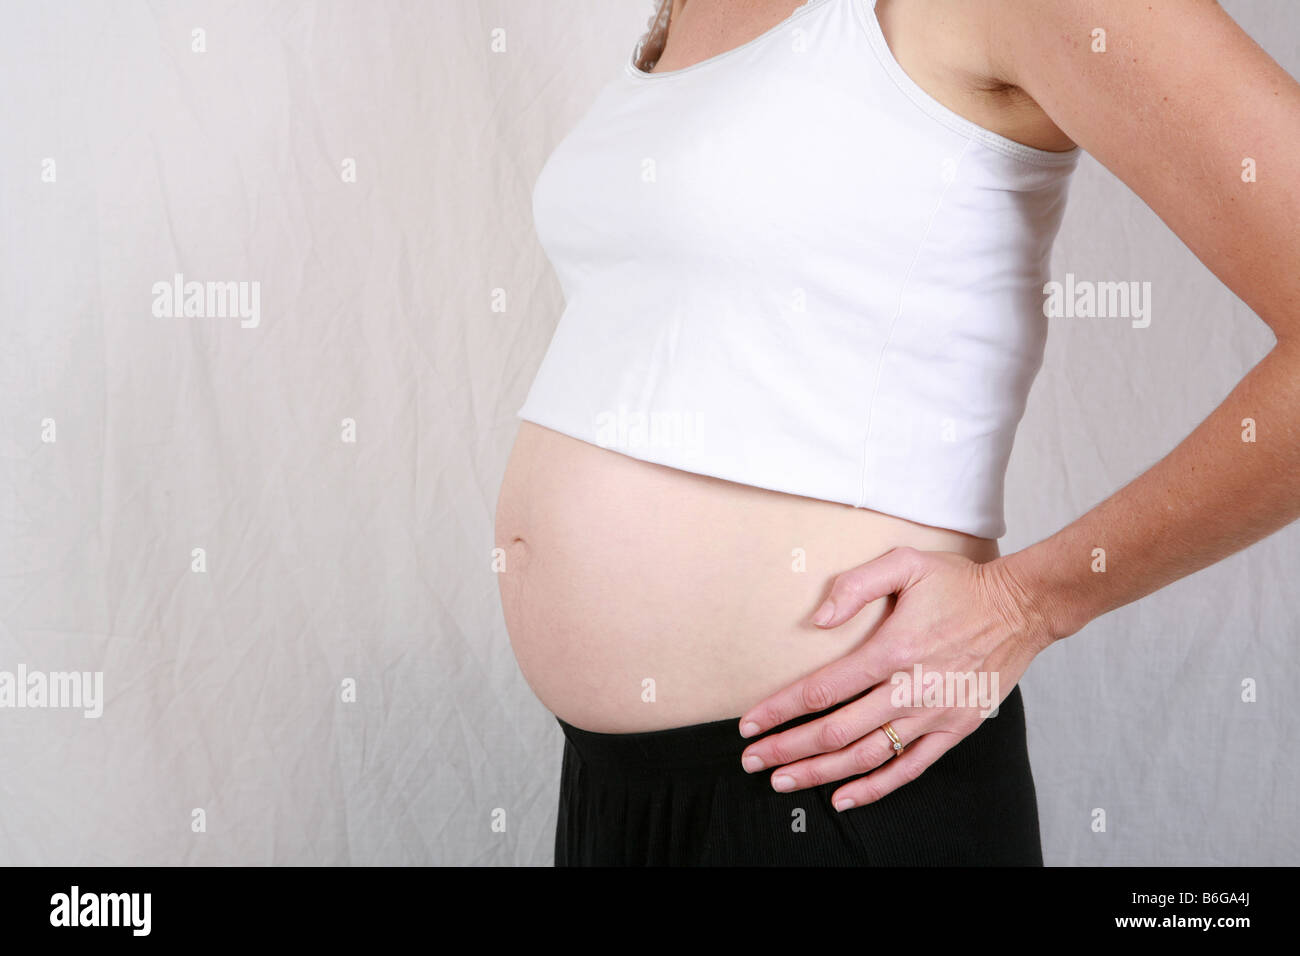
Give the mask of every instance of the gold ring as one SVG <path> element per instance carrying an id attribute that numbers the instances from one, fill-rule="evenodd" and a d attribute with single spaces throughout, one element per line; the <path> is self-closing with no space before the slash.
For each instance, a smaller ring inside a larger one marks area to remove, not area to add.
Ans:
<path id="1" fill-rule="evenodd" d="M 895 755 L 901 755 L 905 749 L 903 743 L 888 721 L 880 727 L 887 735 L 891 741 Z"/>

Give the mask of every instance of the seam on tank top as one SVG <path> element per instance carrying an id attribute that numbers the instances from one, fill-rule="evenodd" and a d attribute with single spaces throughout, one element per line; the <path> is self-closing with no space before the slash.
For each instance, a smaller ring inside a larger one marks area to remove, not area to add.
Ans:
<path id="1" fill-rule="evenodd" d="M 973 141 L 967 139 L 957 156 L 953 175 L 945 185 L 936 201 L 924 230 L 918 242 L 899 288 L 897 305 L 884 341 L 879 350 L 870 394 L 867 406 L 865 435 L 863 441 L 859 496 L 856 507 L 867 508 L 867 481 L 872 428 L 877 392 L 882 374 L 884 358 L 892 341 L 893 335 L 904 308 L 904 299 L 916 266 L 933 230 L 936 220 L 949 192 L 958 179 L 962 162 Z"/>

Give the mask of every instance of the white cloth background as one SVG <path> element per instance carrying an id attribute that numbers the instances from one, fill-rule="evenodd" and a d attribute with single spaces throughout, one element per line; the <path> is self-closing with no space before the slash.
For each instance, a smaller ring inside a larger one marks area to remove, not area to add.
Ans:
<path id="1" fill-rule="evenodd" d="M 0 468 L 0 670 L 103 671 L 105 705 L 98 720 L 62 709 L 0 709 L 0 862 L 23 864 L 549 864 L 561 734 L 520 677 L 509 649 L 490 564 L 494 505 L 521 402 L 563 305 L 531 227 L 531 185 L 546 156 L 637 42 L 655 5 L 649 0 L 438 0 L 434 2 L 3 2 L 0 41 Z M 1291 758 L 1300 723 L 1293 700 L 1300 613 L 1294 582 L 1300 527 L 1291 527 L 1229 560 L 1103 618 L 1039 658 L 1023 681 L 1047 862 L 1054 864 L 1300 863 L 1300 770 Z M 1010 467 L 1006 551 L 1053 532 L 1156 461 L 1201 419 L 1269 348 L 1271 334 L 1118 180 L 1085 156 L 1053 263 L 1057 276 L 1152 282 L 1155 314 L 1147 330 L 1120 320 L 1056 320 Z M 260 325 L 243 329 L 236 318 L 155 318 L 153 283 L 186 280 L 260 282 Z M 1290 0 L 1224 0 L 1223 6 L 1292 73 L 1300 73 L 1300 35 Z M 1258 703 L 1241 702 L 1242 679 L 1258 681 Z M 1106 810 L 1107 832 L 1092 832 L 1093 809 Z M 356 420 L 356 442 L 342 441 L 342 420 Z M 340 699 L 346 679 L 356 680 L 356 703 Z"/>

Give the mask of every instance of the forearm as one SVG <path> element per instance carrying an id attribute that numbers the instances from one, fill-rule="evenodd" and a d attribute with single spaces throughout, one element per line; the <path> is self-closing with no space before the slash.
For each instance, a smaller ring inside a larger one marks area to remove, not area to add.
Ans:
<path id="1" fill-rule="evenodd" d="M 1093 619 L 1231 555 L 1300 517 L 1300 345 L 1279 342 L 1192 433 L 1155 465 L 1062 530 L 1039 543 L 996 560 L 997 571 L 1018 604 L 1054 640 L 1073 634 Z M 1243 441 L 1244 419 L 1255 422 L 1255 442 Z"/>

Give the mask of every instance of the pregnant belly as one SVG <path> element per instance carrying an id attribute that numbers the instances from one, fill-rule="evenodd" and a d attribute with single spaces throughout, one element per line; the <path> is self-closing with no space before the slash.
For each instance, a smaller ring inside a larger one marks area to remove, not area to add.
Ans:
<path id="1" fill-rule="evenodd" d="M 498 580 L 507 629 L 517 661 L 531 688 L 550 711 L 576 727 L 599 732 L 638 732 L 735 717 L 770 694 L 862 644 L 888 612 L 891 599 L 876 601 L 850 622 L 825 632 L 809 622 L 836 575 L 899 546 L 956 551 L 982 562 L 997 557 L 996 542 L 847 506 L 765 490 L 651 464 L 523 421 L 510 458 L 497 505 L 495 544 L 505 554 Z"/>

